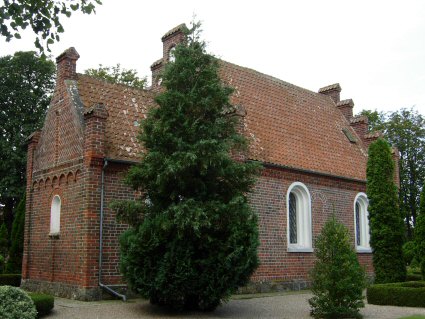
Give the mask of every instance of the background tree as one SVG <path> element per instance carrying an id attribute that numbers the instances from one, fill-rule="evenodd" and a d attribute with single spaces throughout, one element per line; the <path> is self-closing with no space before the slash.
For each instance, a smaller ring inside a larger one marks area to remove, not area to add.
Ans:
<path id="1" fill-rule="evenodd" d="M 364 307 L 363 296 L 363 290 L 366 286 L 365 273 L 358 261 L 357 256 L 352 246 L 352 241 L 349 235 L 348 230 L 344 225 L 337 221 L 334 214 L 331 219 L 326 222 L 320 234 L 315 242 L 315 253 L 317 260 L 311 273 L 313 297 L 309 301 L 312 308 L 311 311 L 312 316 L 316 318 L 356 318 L 361 317 L 359 313 L 359 308 Z"/>
<path id="2" fill-rule="evenodd" d="M 369 202 L 370 240 L 370 244 L 373 250 L 373 262 L 377 283 L 383 283 L 404 281 L 406 276 L 406 269 L 403 256 L 402 247 L 405 235 L 402 218 L 398 207 L 397 188 L 393 181 L 394 173 L 394 165 L 389 144 L 384 139 L 379 139 L 369 146 L 369 157 L 367 165 L 367 195 Z"/>
<path id="3" fill-rule="evenodd" d="M 382 130 L 386 138 L 392 145 L 397 147 L 400 153 L 400 162 L 399 166 L 400 180 L 400 190 L 399 194 L 400 202 L 400 208 L 405 220 L 407 234 L 409 239 L 413 239 L 413 232 L 412 230 L 416 223 L 416 217 L 420 199 L 420 191 L 423 185 L 422 182 L 425 178 L 425 120 L 423 116 L 413 109 L 403 109 L 386 114 L 381 112 L 364 110 L 360 113 L 369 117 L 369 125 L 371 130 Z"/>
<path id="4" fill-rule="evenodd" d="M 26 196 L 24 196 L 19 203 L 16 209 L 15 217 L 13 223 L 12 230 L 10 238 L 11 243 L 9 253 L 9 257 L 5 269 L 7 273 L 21 273 L 23 252 L 24 237 L 25 215 L 25 210 Z"/>
<path id="5" fill-rule="evenodd" d="M 0 157 L 0 203 L 4 204 L 3 210 L 5 222 L 10 233 L 13 217 L 13 210 L 25 192 L 26 152 L 25 139 L 33 132 L 41 127 L 54 85 L 55 66 L 53 62 L 37 55 L 35 52 L 18 52 L 11 56 L 0 57 Z"/>
<path id="6" fill-rule="evenodd" d="M 419 262 L 421 269 L 423 280 L 425 280 L 425 187 L 422 188 L 419 212 L 415 229 L 415 241 L 416 245 L 417 259 Z"/>
<path id="7" fill-rule="evenodd" d="M 140 164 L 129 170 L 128 181 L 135 189 L 143 191 L 141 199 L 135 203 L 125 202 L 114 206 L 120 216 L 133 223 L 133 227 L 121 237 L 121 269 L 130 287 L 153 303 L 177 309 L 191 309 L 212 310 L 241 286 L 246 284 L 258 264 L 257 250 L 258 240 L 257 217 L 251 209 L 246 196 L 255 182 L 254 174 L 257 170 L 257 165 L 234 160 L 229 153 L 246 145 L 246 141 L 236 130 L 236 117 L 224 113 L 234 109 L 228 99 L 233 90 L 222 84 L 218 74 L 218 60 L 205 52 L 205 44 L 199 40 L 195 25 L 188 37 L 187 45 L 177 45 L 175 52 L 175 61 L 168 64 L 163 75 L 163 84 L 166 90 L 155 99 L 159 107 L 152 108 L 142 127 L 141 140 L 146 150 Z"/>
<path id="8" fill-rule="evenodd" d="M 128 69 L 121 69 L 120 63 L 112 67 L 104 67 L 101 63 L 97 69 L 92 68 L 85 70 L 85 74 L 101 79 L 105 80 L 111 83 L 124 84 L 133 87 L 142 89 L 146 87 L 146 77 L 142 78 L 138 77 L 136 70 L 132 69 L 126 70 Z"/>
<path id="9" fill-rule="evenodd" d="M 0 6 L 0 29 L 1 35 L 5 37 L 6 41 L 10 41 L 14 38 L 19 39 L 21 38 L 20 32 L 30 26 L 37 37 L 35 41 L 35 45 L 42 53 L 45 46 L 50 53 L 49 45 L 60 40 L 59 34 L 65 32 L 60 20 L 63 15 L 70 17 L 73 11 L 79 10 L 86 14 L 90 14 L 95 11 L 95 4 L 100 5 L 102 1 L 98 0 L 59 1 L 51 0 L 38 1 L 36 0 L 4 0 L 2 6 Z"/>

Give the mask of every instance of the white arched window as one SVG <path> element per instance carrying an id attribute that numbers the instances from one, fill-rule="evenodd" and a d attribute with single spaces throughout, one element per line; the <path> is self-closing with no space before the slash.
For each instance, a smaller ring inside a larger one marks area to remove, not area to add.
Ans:
<path id="1" fill-rule="evenodd" d="M 311 200 L 309 192 L 307 188 L 303 183 L 295 182 L 289 188 L 287 194 L 287 223 L 288 251 L 293 251 L 312 252 L 312 234 L 311 211 Z"/>
<path id="2" fill-rule="evenodd" d="M 54 235 L 59 234 L 60 230 L 60 220 L 61 204 L 61 200 L 59 195 L 55 195 L 52 200 L 51 206 L 50 227 L 50 235 Z"/>
<path id="3" fill-rule="evenodd" d="M 359 252 L 371 252 L 370 243 L 369 244 L 370 238 L 369 224 L 368 211 L 368 200 L 366 194 L 362 193 L 358 193 L 356 197 L 354 203 L 354 217 L 356 249 Z"/>

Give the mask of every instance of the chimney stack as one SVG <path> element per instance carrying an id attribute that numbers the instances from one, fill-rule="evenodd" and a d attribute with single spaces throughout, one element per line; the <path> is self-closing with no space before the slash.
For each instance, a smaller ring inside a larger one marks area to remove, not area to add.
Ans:
<path id="1" fill-rule="evenodd" d="M 345 118 L 349 121 L 353 118 L 353 111 L 354 103 L 352 99 L 345 99 L 347 100 L 340 101 L 336 103 L 337 108 L 341 111 Z"/>
<path id="2" fill-rule="evenodd" d="M 340 96 L 341 88 L 338 82 L 334 84 L 330 85 L 319 89 L 318 93 L 326 95 L 330 97 L 334 102 L 336 105 L 339 101 L 340 103 Z"/>
<path id="3" fill-rule="evenodd" d="M 78 53 L 74 47 L 70 47 L 56 58 L 57 68 L 57 84 L 61 84 L 65 80 L 74 80 L 77 78 L 76 67 L 76 62 L 80 57 Z"/>

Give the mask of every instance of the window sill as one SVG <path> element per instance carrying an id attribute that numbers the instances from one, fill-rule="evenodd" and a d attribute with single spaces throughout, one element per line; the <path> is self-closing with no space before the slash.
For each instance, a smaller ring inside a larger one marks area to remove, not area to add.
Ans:
<path id="1" fill-rule="evenodd" d="M 356 252 L 359 253 L 372 253 L 372 249 L 369 247 L 356 247 Z"/>
<path id="2" fill-rule="evenodd" d="M 60 235 L 59 231 L 58 233 L 49 233 L 49 238 L 54 239 L 59 239 Z"/>
<path id="3" fill-rule="evenodd" d="M 290 252 L 299 252 L 310 253 L 314 252 L 314 249 L 309 247 L 288 247 L 287 251 Z"/>

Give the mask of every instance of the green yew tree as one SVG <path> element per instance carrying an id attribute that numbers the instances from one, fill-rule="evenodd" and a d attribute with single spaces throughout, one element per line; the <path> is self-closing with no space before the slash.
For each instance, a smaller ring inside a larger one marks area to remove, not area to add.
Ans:
<path id="1" fill-rule="evenodd" d="M 403 220 L 398 207 L 398 203 L 397 188 L 394 182 L 394 165 L 389 144 L 384 139 L 379 139 L 370 145 L 369 150 L 369 157 L 367 165 L 367 194 L 369 201 L 369 205 L 368 209 L 369 213 L 370 229 L 371 234 L 370 239 L 370 244 L 373 250 L 373 261 L 376 279 L 376 283 L 384 283 L 404 281 L 406 276 L 406 267 L 404 261 L 402 248 L 405 236 Z"/>
<path id="2" fill-rule="evenodd" d="M 417 258 L 420 264 L 423 280 L 425 280 L 425 186 L 422 189 L 420 200 L 419 214 L 416 221 L 415 233 L 415 240 L 416 246 Z"/>
<path id="3" fill-rule="evenodd" d="M 312 291 L 314 296 L 309 301 L 311 308 L 311 315 L 316 318 L 360 318 L 359 308 L 364 307 L 362 291 L 366 286 L 365 274 L 364 269 L 360 266 L 355 252 L 352 246 L 352 240 L 349 235 L 347 228 L 333 217 L 327 221 L 315 242 L 315 253 L 317 260 L 311 274 L 312 282 Z"/>
<path id="4" fill-rule="evenodd" d="M 24 237 L 25 217 L 25 209 L 26 197 L 24 196 L 19 203 L 16 210 L 16 214 L 13 223 L 11 235 L 11 246 L 9 252 L 9 257 L 8 261 L 6 265 L 6 273 L 21 273 L 23 252 Z"/>
<path id="5" fill-rule="evenodd" d="M 258 240 L 257 217 L 248 204 L 247 195 L 254 183 L 258 165 L 234 160 L 231 156 L 232 152 L 246 146 L 246 141 L 236 130 L 236 118 L 230 114 L 233 109 L 229 101 L 232 90 L 221 82 L 218 74 L 219 66 L 217 59 L 205 52 L 205 43 L 199 40 L 196 24 L 187 35 L 187 43 L 176 46 L 175 61 L 168 63 L 163 74 L 164 91 L 156 97 L 157 107 L 153 107 L 142 125 L 141 141 L 145 149 L 141 163 L 131 169 L 128 176 L 128 181 L 134 189 L 142 191 L 141 199 L 136 202 L 123 202 L 113 205 L 119 217 L 133 225 L 121 238 L 121 270 L 131 288 L 154 303 L 178 310 L 189 309 L 212 310 L 247 282 L 259 263 L 257 254 Z"/>

